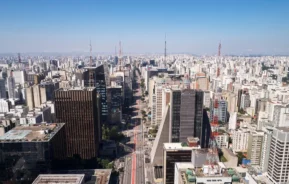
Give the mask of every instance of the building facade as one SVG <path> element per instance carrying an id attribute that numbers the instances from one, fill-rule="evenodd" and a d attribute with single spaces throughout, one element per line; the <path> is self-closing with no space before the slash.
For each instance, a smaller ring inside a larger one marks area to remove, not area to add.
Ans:
<path id="1" fill-rule="evenodd" d="M 99 65 L 98 67 L 85 67 L 86 72 L 83 72 L 84 87 L 94 87 L 96 88 L 96 92 L 100 94 L 101 100 L 101 121 L 105 122 L 107 119 L 108 113 L 107 100 L 107 96 L 105 76 L 104 67 L 103 65 Z"/>
<path id="2" fill-rule="evenodd" d="M 94 158 L 97 156 L 99 144 L 101 140 L 101 126 L 98 118 L 99 114 L 97 113 L 98 109 L 97 104 L 97 97 L 96 88 L 91 87 L 89 88 L 80 88 L 60 89 L 55 91 L 55 104 L 56 118 L 58 122 L 65 122 L 66 126 L 67 156 L 69 157 L 73 157 L 73 155 L 78 154 L 81 158 L 85 159 L 89 159 Z"/>

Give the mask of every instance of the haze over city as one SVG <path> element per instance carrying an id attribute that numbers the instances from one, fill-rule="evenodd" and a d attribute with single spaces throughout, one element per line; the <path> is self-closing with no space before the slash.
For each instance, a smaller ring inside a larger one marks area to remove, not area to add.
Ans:
<path id="1" fill-rule="evenodd" d="M 127 0 L 121 1 L 113 0 L 101 1 L 85 0 L 81 1 L 71 0 L 60 0 L 40 1 L 36 0 L 26 1 L 1 1 L 0 22 L 0 53 L 53 52 L 89 52 L 89 40 L 91 40 L 94 53 L 113 53 L 119 41 L 122 41 L 123 53 L 163 53 L 165 34 L 167 35 L 167 53 L 188 53 L 200 55 L 217 55 L 216 45 L 222 41 L 223 55 L 249 55 L 253 54 L 272 55 L 289 55 L 289 47 L 288 36 L 289 30 L 289 13 L 288 8 L 289 2 L 284 0 L 275 1 L 267 0 L 258 0 L 254 1 L 248 0 L 236 1 L 222 0 L 218 1 L 212 0 L 199 1 L 183 0 L 179 1 L 163 0 L 153 1 L 155 0 L 141 1 Z"/>
<path id="2" fill-rule="evenodd" d="M 288 0 L 101 0 L 9 0 L 0 2 L 0 184 L 166 184 L 289 184 L 289 21 Z"/>

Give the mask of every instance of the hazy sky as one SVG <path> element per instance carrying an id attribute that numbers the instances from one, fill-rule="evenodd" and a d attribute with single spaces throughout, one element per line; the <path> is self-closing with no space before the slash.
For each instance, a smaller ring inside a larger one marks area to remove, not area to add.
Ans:
<path id="1" fill-rule="evenodd" d="M 0 53 L 11 52 L 62 52 L 89 51 L 89 40 L 91 40 L 94 52 L 113 52 L 121 39 L 124 53 L 162 53 L 164 49 L 164 38 L 167 34 L 167 47 L 168 53 L 185 52 L 196 54 L 217 54 L 218 42 L 222 41 L 222 54 L 289 54 L 289 0 L 177 0 L 173 1 L 167 0 L 65 0 L 1 0 L 0 5 Z"/>

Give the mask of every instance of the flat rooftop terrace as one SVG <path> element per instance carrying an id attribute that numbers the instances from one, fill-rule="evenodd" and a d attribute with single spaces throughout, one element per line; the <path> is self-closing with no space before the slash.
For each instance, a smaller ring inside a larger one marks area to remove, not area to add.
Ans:
<path id="1" fill-rule="evenodd" d="M 85 174 L 63 174 L 65 175 L 59 174 L 42 174 L 38 176 L 32 184 L 82 184 L 84 179 Z"/>
<path id="2" fill-rule="evenodd" d="M 64 175 L 66 174 L 71 175 L 82 174 L 86 175 L 84 177 L 84 184 L 109 184 L 111 179 L 110 180 L 112 170 L 110 169 L 86 169 L 82 170 L 73 170 L 57 171 L 53 172 L 56 174 L 60 174 Z"/>
<path id="3" fill-rule="evenodd" d="M 46 142 L 50 140 L 64 125 L 64 123 L 57 123 L 59 124 L 53 123 L 40 123 L 42 124 L 25 125 L 21 125 L 14 128 L 6 133 L 2 136 L 0 138 L 0 142 Z"/>

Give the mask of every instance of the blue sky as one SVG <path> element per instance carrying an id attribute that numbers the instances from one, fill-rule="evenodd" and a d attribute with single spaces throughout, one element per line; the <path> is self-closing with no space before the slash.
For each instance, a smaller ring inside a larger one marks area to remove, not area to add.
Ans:
<path id="1" fill-rule="evenodd" d="M 164 49 L 164 35 L 167 34 L 167 48 L 170 53 L 216 54 L 219 41 L 222 41 L 222 54 L 289 54 L 289 0 L 283 0 L 178 0 L 172 1 L 166 0 L 50 0 L 1 0 L 0 5 L 0 53 L 11 52 L 89 52 L 89 40 L 91 40 L 94 52 L 113 52 L 121 39 L 124 53 L 162 53 Z"/>

